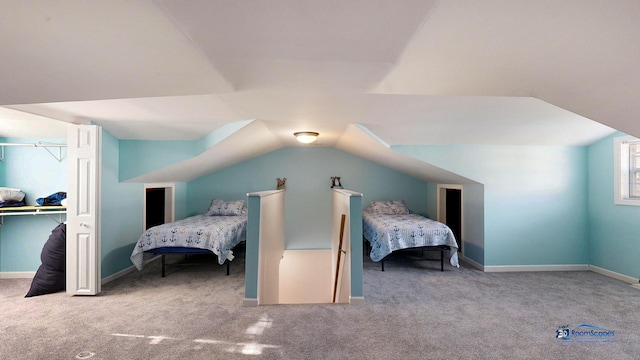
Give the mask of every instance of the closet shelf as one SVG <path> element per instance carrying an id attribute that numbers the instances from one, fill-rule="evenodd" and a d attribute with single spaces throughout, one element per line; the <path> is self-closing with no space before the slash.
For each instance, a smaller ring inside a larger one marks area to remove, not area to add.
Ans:
<path id="1" fill-rule="evenodd" d="M 4 151 L 6 146 L 11 146 L 32 147 L 41 147 L 43 148 L 58 161 L 62 161 L 62 148 L 68 146 L 65 144 L 49 143 L 39 142 L 37 143 L 0 143 L 0 161 L 4 161 L 5 157 Z M 54 154 L 50 148 L 58 148 L 58 155 Z"/>
<path id="2" fill-rule="evenodd" d="M 21 206 L 19 207 L 0 207 L 0 226 L 4 226 L 4 217 L 7 216 L 39 215 L 44 215 L 51 216 L 49 215 L 59 214 L 59 219 L 58 223 L 62 223 L 62 215 L 66 213 L 66 207 L 62 206 Z"/>

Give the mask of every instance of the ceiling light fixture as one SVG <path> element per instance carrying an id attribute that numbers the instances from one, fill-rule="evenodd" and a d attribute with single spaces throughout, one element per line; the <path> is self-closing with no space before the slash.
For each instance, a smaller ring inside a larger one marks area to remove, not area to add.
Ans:
<path id="1" fill-rule="evenodd" d="M 311 143 L 315 141 L 319 135 L 319 133 L 317 132 L 306 131 L 302 132 L 296 132 L 293 134 L 299 142 L 307 144 Z"/>

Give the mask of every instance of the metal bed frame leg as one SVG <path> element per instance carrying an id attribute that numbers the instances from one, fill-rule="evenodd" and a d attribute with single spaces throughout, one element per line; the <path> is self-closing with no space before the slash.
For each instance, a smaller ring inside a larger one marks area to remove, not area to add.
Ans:
<path id="1" fill-rule="evenodd" d="M 447 246 L 435 246 L 440 252 L 440 260 L 441 270 L 443 273 L 444 269 L 444 264 L 445 250 L 451 250 L 451 248 Z M 384 260 L 380 260 L 381 266 L 381 271 L 385 271 L 384 268 Z M 421 255 L 424 256 L 424 249 L 421 249 Z M 431 251 L 435 250 L 434 247 L 429 248 Z"/>
<path id="2" fill-rule="evenodd" d="M 164 277 L 165 277 L 166 273 L 165 269 L 166 267 L 166 261 L 165 254 L 161 254 L 161 276 Z M 230 274 L 230 262 L 229 260 L 225 260 L 226 266 L 226 275 L 229 276 Z M 188 254 L 185 254 L 185 259 L 187 258 Z"/>

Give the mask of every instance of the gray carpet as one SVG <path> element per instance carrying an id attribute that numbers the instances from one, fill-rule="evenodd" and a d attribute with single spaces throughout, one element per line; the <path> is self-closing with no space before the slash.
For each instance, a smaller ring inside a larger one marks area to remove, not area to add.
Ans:
<path id="1" fill-rule="evenodd" d="M 456 269 L 448 266 L 440 273 L 439 262 L 388 261 L 382 273 L 379 265 L 366 258 L 364 264 L 364 305 L 287 305 L 244 307 L 243 257 L 240 253 L 232 265 L 230 276 L 225 276 L 224 266 L 208 265 L 169 268 L 167 277 L 161 279 L 158 261 L 152 262 L 141 272 L 136 272 L 104 285 L 101 295 L 93 297 L 69 297 L 64 292 L 24 299 L 31 280 L 19 279 L 0 279 L 0 358 L 5 359 L 514 359 L 640 359 L 640 290 L 622 282 L 591 272 L 483 273 L 466 266 Z M 555 340 L 556 329 L 564 325 L 574 327 L 584 323 L 603 327 L 615 331 L 614 342 L 572 342 Z"/>

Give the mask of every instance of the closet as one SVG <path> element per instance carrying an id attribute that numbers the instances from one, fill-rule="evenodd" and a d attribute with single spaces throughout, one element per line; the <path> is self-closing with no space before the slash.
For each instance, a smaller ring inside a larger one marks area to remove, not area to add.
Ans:
<path id="1" fill-rule="evenodd" d="M 65 214 L 67 223 L 66 242 L 67 267 L 66 272 L 67 295 L 95 295 L 101 291 L 100 216 L 102 129 L 96 125 L 67 125 L 67 144 L 35 143 L 22 144 L 4 143 L 0 148 L 1 165 L 0 176 L 3 185 L 10 187 L 17 187 L 21 184 L 29 184 L 32 190 L 24 191 L 29 196 L 42 197 L 66 189 L 68 202 Z M 26 222 L 25 216 L 15 216 L 21 218 L 6 222 L 0 233 L 0 277 L 31 277 L 40 263 L 40 250 L 54 227 L 40 222 Z M 6 147 L 25 147 L 44 148 L 56 161 L 45 161 L 41 156 L 37 157 L 22 154 L 18 157 L 8 156 Z M 44 215 L 44 211 L 39 211 L 36 215 Z M 11 161 L 15 158 L 21 161 Z"/>
<path id="2" fill-rule="evenodd" d="M 0 142 L 0 187 L 17 188 L 24 192 L 26 206 L 12 206 L 0 207 L 0 277 L 7 278 L 30 278 L 40 264 L 40 253 L 43 245 L 49 236 L 53 228 L 66 219 L 66 208 L 62 206 L 36 206 L 36 199 L 48 196 L 59 191 L 66 191 L 66 144 L 46 142 Z"/>

